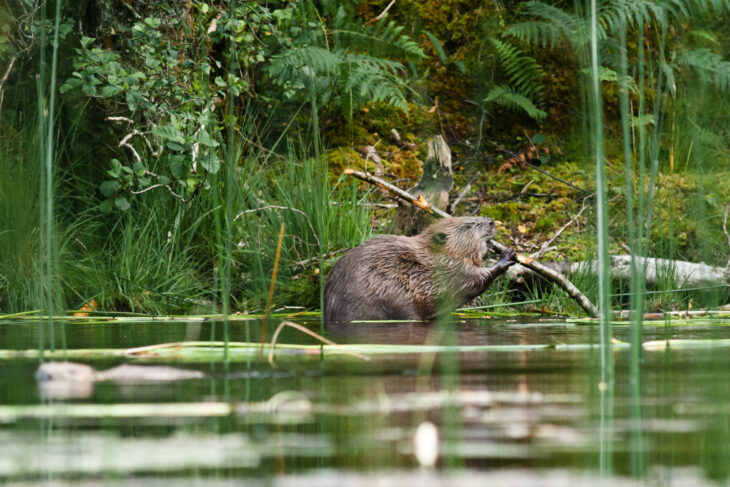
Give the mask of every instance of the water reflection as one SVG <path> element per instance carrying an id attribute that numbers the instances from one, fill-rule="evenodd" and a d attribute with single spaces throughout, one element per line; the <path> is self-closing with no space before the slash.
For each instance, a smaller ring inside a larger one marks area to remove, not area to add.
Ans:
<path id="1" fill-rule="evenodd" d="M 391 353 L 374 356 L 368 363 L 342 355 L 308 356 L 273 364 L 252 360 L 231 363 L 229 371 L 207 361 L 185 363 L 149 358 L 154 364 L 123 358 L 82 360 L 91 369 L 93 390 L 66 396 L 38 392 L 33 377 L 39 362 L 21 358 L 0 360 L 0 477 L 11 482 L 34 482 L 49 477 L 93 483 L 110 476 L 123 480 L 144 478 L 157 485 L 174 479 L 186 485 L 205 477 L 211 485 L 231 479 L 248 483 L 259 477 L 267 485 L 341 485 L 347 478 L 355 485 L 378 481 L 390 486 L 395 478 L 408 485 L 443 485 L 444 455 L 458 459 L 474 477 L 453 472 L 461 485 L 472 485 L 469 479 L 529 485 L 559 485 L 588 482 L 598 485 L 635 485 L 628 477 L 635 474 L 661 485 L 669 475 L 700 485 L 713 479 L 728 482 L 730 359 L 727 349 L 644 351 L 639 392 L 631 385 L 628 349 L 614 349 L 616 386 L 611 397 L 600 400 L 599 376 L 589 348 L 487 351 L 454 354 L 458 372 L 444 367 L 441 354 Z M 562 322 L 532 320 L 517 322 L 493 320 L 454 321 L 447 329 L 459 345 L 589 344 L 591 328 Z M 75 348 L 134 347 L 209 336 L 211 322 L 186 323 L 79 324 L 69 328 L 68 341 Z M 339 343 L 424 344 L 442 343 L 432 324 L 417 323 L 378 324 L 366 323 L 328 329 L 328 337 Z M 415 442 L 421 424 L 435 425 L 439 453 L 431 474 L 419 471 Z M 730 338 L 730 326 L 672 326 L 672 338 Z M 31 348 L 33 327 L 5 323 L 0 329 L 6 347 Z M 192 376 L 167 383 L 148 381 L 151 372 L 183 370 Z M 456 438 L 443 433 L 447 414 L 456 413 L 460 427 Z M 115 381 L 113 371 L 136 372 L 128 367 L 144 367 L 136 381 Z M 286 330 L 279 341 L 313 343 L 313 339 Z M 611 464 L 612 475 L 603 481 L 596 477 L 602 458 Z M 645 339 L 664 338 L 664 328 L 647 326 Z M 242 324 L 230 324 L 236 340 L 246 335 Z M 628 337 L 628 327 L 616 326 L 615 338 Z M 612 414 L 601 416 L 601 405 L 611 407 Z M 249 322 L 250 336 L 256 336 L 256 322 Z M 121 459 L 114 453 L 134 451 Z M 306 323 L 317 331 L 318 322 Z"/>

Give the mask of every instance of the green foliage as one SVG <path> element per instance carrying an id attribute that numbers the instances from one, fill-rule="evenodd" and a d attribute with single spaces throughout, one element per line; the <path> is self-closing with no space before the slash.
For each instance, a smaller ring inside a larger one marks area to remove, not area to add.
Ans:
<path id="1" fill-rule="evenodd" d="M 401 61 L 417 61 L 422 59 L 424 54 L 420 47 L 407 35 L 403 34 L 403 27 L 385 17 L 371 25 L 355 18 L 353 9 L 340 4 L 333 16 L 325 36 L 312 36 L 273 56 L 267 70 L 273 81 L 283 88 L 286 99 L 305 101 L 309 95 L 310 89 L 315 88 L 322 104 L 331 103 L 340 108 L 350 121 L 355 109 L 369 102 L 382 102 L 406 110 L 405 86 L 406 69 Z M 332 38 L 330 47 L 328 38 Z"/>
<path id="2" fill-rule="evenodd" d="M 519 92 L 536 104 L 541 102 L 544 95 L 544 87 L 541 83 L 541 79 L 545 76 L 542 68 L 533 57 L 529 56 L 513 45 L 499 39 L 493 38 L 489 40 L 500 58 L 500 64 L 509 78 L 510 83 L 514 90 Z"/>
<path id="3" fill-rule="evenodd" d="M 269 120 L 289 119 L 297 112 L 287 102 L 296 106 L 306 101 L 312 88 L 317 92 L 321 105 L 339 109 L 351 119 L 354 109 L 367 103 L 382 102 L 406 110 L 406 69 L 403 62 L 420 60 L 424 55 L 421 49 L 396 23 L 385 18 L 369 25 L 355 17 L 354 10 L 346 5 L 329 6 L 332 15 L 323 19 L 309 2 L 295 1 L 275 8 L 252 2 L 241 2 L 225 8 L 205 2 L 196 3 L 197 14 L 187 26 L 179 26 L 172 21 L 178 14 L 175 6 L 150 6 L 154 14 L 128 25 L 120 21 L 110 27 L 121 36 L 116 50 L 110 50 L 91 37 L 82 37 L 74 59 L 74 72 L 60 90 L 95 99 L 113 122 L 122 128 L 119 145 L 127 152 L 128 162 L 120 157 L 110 160 L 109 178 L 98 188 L 106 200 L 102 208 L 106 211 L 129 209 L 129 195 L 162 189 L 182 201 L 188 201 L 202 190 L 210 190 L 209 177 L 220 170 L 222 157 L 220 144 L 226 122 L 217 107 L 230 97 L 236 97 L 237 112 L 251 119 L 251 111 L 267 111 Z M 249 100 L 240 106 L 238 96 Z M 255 136 L 266 136 L 258 130 Z"/>
<path id="4" fill-rule="evenodd" d="M 484 100 L 485 103 L 493 102 L 506 107 L 513 108 L 518 108 L 524 110 L 531 118 L 540 119 L 545 117 L 546 113 L 535 106 L 529 98 L 507 86 L 497 86 L 492 89 Z"/>
<path id="5" fill-rule="evenodd" d="M 251 189 L 266 196 L 266 200 L 244 197 L 234 227 L 234 240 L 239 242 L 233 258 L 245 271 L 242 282 L 234 282 L 234 288 L 251 308 L 262 309 L 272 273 L 277 236 L 282 223 L 285 227 L 285 236 L 280 263 L 276 296 L 278 304 L 293 302 L 303 306 L 319 307 L 318 274 L 323 271 L 318 256 L 360 244 L 370 235 L 370 212 L 364 204 L 363 196 L 358 194 L 356 182 L 352 179 L 341 179 L 332 185 L 329 178 L 325 159 L 295 157 L 293 151 L 287 160 L 281 162 L 271 169 L 271 181 L 264 180 L 255 171 L 255 161 L 246 161 L 244 176 Z"/>
<path id="6" fill-rule="evenodd" d="M 699 48 L 677 53 L 677 66 L 687 66 L 693 68 L 699 76 L 713 83 L 719 91 L 730 92 L 730 61 L 723 59 L 723 57 L 713 52 L 707 48 Z"/>
<path id="7" fill-rule="evenodd" d="M 41 308 L 43 301 L 41 285 L 38 277 L 40 270 L 38 260 L 39 234 L 38 166 L 33 157 L 37 155 L 33 151 L 27 152 L 22 150 L 23 142 L 33 145 L 37 139 L 27 134 L 16 134 L 15 140 L 5 137 L 0 142 L 0 221 L 0 310 L 10 312 Z"/>

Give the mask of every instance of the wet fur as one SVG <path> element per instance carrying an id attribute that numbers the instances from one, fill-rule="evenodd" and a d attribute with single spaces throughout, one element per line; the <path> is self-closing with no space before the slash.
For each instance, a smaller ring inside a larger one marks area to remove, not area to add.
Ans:
<path id="1" fill-rule="evenodd" d="M 408 237 L 390 235 L 374 237 L 343 255 L 334 266 L 325 286 L 324 313 L 326 322 L 331 323 L 358 320 L 430 320 L 436 317 L 439 309 L 453 309 L 483 293 L 491 283 L 513 263 L 514 253 L 511 249 L 505 252 L 499 262 L 488 268 L 481 267 L 488 240 L 494 236 L 494 221 L 484 217 L 455 217 L 438 221 L 427 228 L 419 235 Z"/>

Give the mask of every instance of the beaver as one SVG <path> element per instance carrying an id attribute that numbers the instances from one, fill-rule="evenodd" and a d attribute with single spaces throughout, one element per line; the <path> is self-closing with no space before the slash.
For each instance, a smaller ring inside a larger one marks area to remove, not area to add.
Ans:
<path id="1" fill-rule="evenodd" d="M 324 300 L 324 318 L 327 323 L 346 322 L 357 320 L 434 320 L 440 312 L 450 311 L 483 293 L 495 279 L 515 263 L 515 253 L 510 247 L 502 253 L 498 262 L 487 268 L 481 267 L 488 243 L 495 233 L 494 220 L 486 217 L 454 217 L 440 220 L 428 227 L 419 234 L 411 237 L 388 235 L 375 237 L 348 251 L 336 262 L 326 282 Z"/>

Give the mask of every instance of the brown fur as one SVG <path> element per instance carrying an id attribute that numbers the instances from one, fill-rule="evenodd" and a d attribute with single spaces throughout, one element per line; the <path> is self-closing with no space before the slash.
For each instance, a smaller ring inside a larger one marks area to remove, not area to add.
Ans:
<path id="1" fill-rule="evenodd" d="M 485 217 L 455 217 L 437 221 L 418 235 L 410 237 L 388 235 L 375 237 L 344 254 L 333 267 L 325 285 L 324 309 L 325 321 L 331 323 L 358 320 L 430 320 L 435 318 L 440 309 L 447 310 L 460 306 L 484 292 L 494 279 L 514 263 L 514 252 L 510 248 L 504 252 L 499 262 L 488 268 L 481 267 L 488 240 L 494 236 L 494 221 Z"/>

